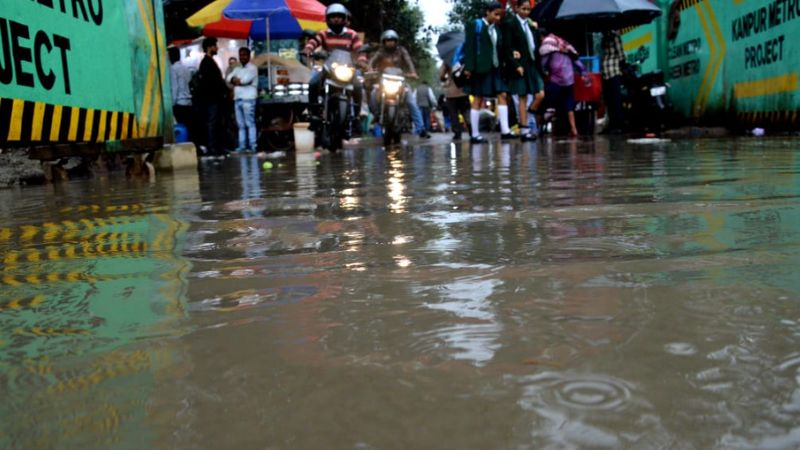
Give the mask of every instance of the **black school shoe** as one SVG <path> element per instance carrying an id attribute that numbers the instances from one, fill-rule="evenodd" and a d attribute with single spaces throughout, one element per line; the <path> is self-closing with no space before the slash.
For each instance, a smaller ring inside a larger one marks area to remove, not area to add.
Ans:
<path id="1" fill-rule="evenodd" d="M 523 142 L 530 142 L 538 140 L 536 135 L 531 133 L 528 133 L 521 136 L 522 143 Z"/>
<path id="2" fill-rule="evenodd" d="M 487 139 L 482 136 L 478 136 L 476 137 L 471 137 L 470 139 L 470 143 L 475 144 L 483 144 L 488 142 Z"/>
<path id="3" fill-rule="evenodd" d="M 520 136 L 516 134 L 510 133 L 506 133 L 508 134 L 501 134 L 501 140 L 509 140 L 518 139 Z"/>

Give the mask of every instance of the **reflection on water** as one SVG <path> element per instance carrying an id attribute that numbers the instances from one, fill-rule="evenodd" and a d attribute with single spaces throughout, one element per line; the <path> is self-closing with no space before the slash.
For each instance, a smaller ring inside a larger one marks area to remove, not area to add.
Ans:
<path id="1" fill-rule="evenodd" d="M 317 160 L 304 154 L 264 171 L 255 157 L 241 157 L 188 174 L 160 177 L 154 185 L 123 180 L 104 180 L 0 192 L 0 448 L 797 448 L 800 444 L 800 280 L 795 273 L 800 253 L 800 164 L 790 141 L 701 141 L 644 146 L 599 140 L 350 150 Z"/>

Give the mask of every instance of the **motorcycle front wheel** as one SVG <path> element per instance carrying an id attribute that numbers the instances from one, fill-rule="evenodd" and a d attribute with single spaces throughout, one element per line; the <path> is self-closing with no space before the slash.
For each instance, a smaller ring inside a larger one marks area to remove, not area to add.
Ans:
<path id="1" fill-rule="evenodd" d="M 384 142 L 384 146 L 389 146 L 395 143 L 400 143 L 400 133 L 397 121 L 397 105 L 388 105 L 384 114 L 384 134 L 383 138 Z"/>

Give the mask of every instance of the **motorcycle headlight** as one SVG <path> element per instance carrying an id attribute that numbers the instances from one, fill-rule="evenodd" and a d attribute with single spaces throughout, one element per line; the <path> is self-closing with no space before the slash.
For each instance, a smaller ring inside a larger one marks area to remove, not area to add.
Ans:
<path id="1" fill-rule="evenodd" d="M 333 72 L 334 78 L 341 82 L 347 83 L 351 82 L 355 74 L 355 70 L 351 67 L 346 65 L 338 65 L 333 68 Z"/>
<path id="2" fill-rule="evenodd" d="M 402 87 L 403 83 L 401 81 L 387 80 L 382 80 L 382 84 L 384 92 L 388 95 L 395 95 L 399 92 Z"/>

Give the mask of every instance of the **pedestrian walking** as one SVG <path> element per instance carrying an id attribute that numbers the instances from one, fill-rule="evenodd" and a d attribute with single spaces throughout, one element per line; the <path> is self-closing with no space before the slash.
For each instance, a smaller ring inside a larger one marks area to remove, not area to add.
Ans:
<path id="1" fill-rule="evenodd" d="M 428 82 L 423 80 L 416 90 L 416 102 L 422 114 L 424 134 L 432 131 L 431 116 L 432 111 L 434 110 L 437 104 L 436 98 Z"/>
<path id="2" fill-rule="evenodd" d="M 439 77 L 443 84 L 443 88 L 446 99 L 446 105 L 450 119 L 454 142 L 462 139 L 463 128 L 460 117 L 463 117 L 464 124 L 469 125 L 468 121 L 470 117 L 470 105 L 469 96 L 454 81 L 452 75 L 452 69 L 448 64 L 444 63 L 440 68 Z"/>
<path id="3" fill-rule="evenodd" d="M 625 56 L 620 34 L 616 29 L 603 34 L 602 43 L 602 66 L 603 88 L 604 99 L 606 107 L 607 124 L 602 133 L 617 134 L 622 132 L 624 124 L 624 118 L 622 104 L 621 83 L 623 74 L 622 70 L 625 63 Z"/>
<path id="4" fill-rule="evenodd" d="M 464 91 L 473 96 L 473 100 L 470 112 L 470 121 L 472 125 L 471 138 L 471 143 L 486 143 L 486 139 L 479 134 L 479 127 L 480 111 L 485 97 L 497 97 L 497 107 L 501 129 L 501 139 L 515 138 L 510 131 L 509 125 L 507 99 L 506 93 L 508 89 L 503 82 L 501 53 L 502 47 L 502 37 L 497 28 L 504 11 L 502 5 L 498 2 L 491 2 L 483 8 L 484 17 L 465 24 L 464 61 L 464 74 L 468 81 Z"/>
<path id="5" fill-rule="evenodd" d="M 521 136 L 523 141 L 531 141 L 537 139 L 528 125 L 528 105 L 529 97 L 539 92 L 542 88 L 542 83 L 539 75 L 540 69 L 537 56 L 536 31 L 533 24 L 529 18 L 531 10 L 531 0 L 518 0 L 513 13 L 507 14 L 501 23 L 500 28 L 503 36 L 506 80 L 508 94 L 512 95 L 517 105 L 518 122 L 521 128 Z"/>
<path id="6" fill-rule="evenodd" d="M 168 51 L 171 64 L 170 67 L 170 75 L 171 93 L 173 108 L 173 113 L 176 122 L 185 125 L 190 131 L 192 128 L 191 124 L 192 110 L 192 97 L 189 84 L 194 71 L 180 60 L 180 49 L 176 47 L 171 47 Z"/>
<path id="7" fill-rule="evenodd" d="M 225 153 L 219 139 L 219 127 L 221 102 L 227 97 L 228 89 L 219 67 L 213 58 L 217 53 L 217 38 L 204 38 L 202 45 L 205 55 L 200 63 L 199 72 L 199 85 L 193 97 L 193 101 L 196 105 L 200 118 L 200 122 L 205 128 L 205 144 L 206 150 L 202 156 L 209 156 L 224 157 Z"/>
<path id="8" fill-rule="evenodd" d="M 583 75 L 585 84 L 589 82 L 586 72 L 582 64 L 578 59 L 578 53 L 569 42 L 553 33 L 546 33 L 539 50 L 542 60 L 542 65 L 548 79 L 545 86 L 545 94 L 544 103 L 546 108 L 555 110 L 567 114 L 570 130 L 570 136 L 578 136 L 574 115 L 575 101 L 573 89 L 575 80 L 575 67 Z"/>
<path id="9" fill-rule="evenodd" d="M 226 81 L 234 86 L 234 104 L 236 121 L 238 128 L 238 145 L 235 151 L 239 153 L 257 151 L 257 131 L 255 119 L 255 115 L 258 92 L 258 69 L 251 61 L 251 52 L 249 48 L 243 46 L 239 51 L 239 64 L 228 76 Z"/>

